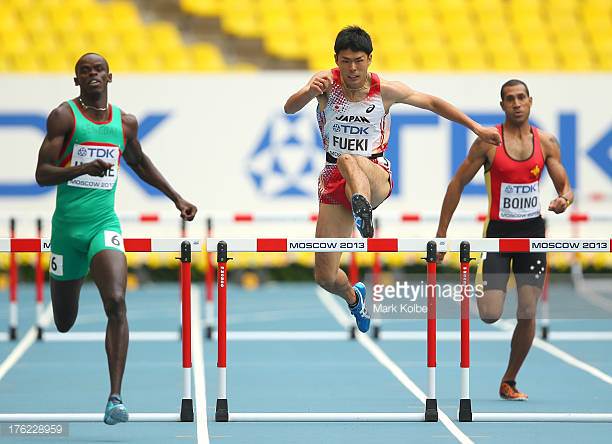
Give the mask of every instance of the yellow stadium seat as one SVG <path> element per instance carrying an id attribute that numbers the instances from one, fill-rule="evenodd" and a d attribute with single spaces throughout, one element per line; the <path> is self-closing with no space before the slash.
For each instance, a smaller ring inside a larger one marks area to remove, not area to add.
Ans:
<path id="1" fill-rule="evenodd" d="M 40 55 L 41 61 L 41 65 L 44 71 L 51 72 L 72 73 L 74 68 L 73 63 L 67 59 L 68 58 L 57 53 L 47 53 Z"/>
<path id="2" fill-rule="evenodd" d="M 296 23 L 293 18 L 285 14 L 281 11 L 275 11 L 271 12 L 262 13 L 261 20 L 262 34 L 267 35 L 279 32 L 290 32 L 294 31 L 296 27 Z"/>
<path id="3" fill-rule="evenodd" d="M 42 71 L 42 67 L 39 60 L 34 56 L 27 53 L 23 53 L 13 57 L 11 65 L 15 71 L 28 72 L 38 72 Z"/>
<path id="4" fill-rule="evenodd" d="M 132 60 L 133 66 L 135 71 L 146 72 L 155 72 L 162 71 L 163 66 L 161 58 L 156 54 L 148 52 L 149 53 L 144 53 L 137 58 Z"/>
<path id="5" fill-rule="evenodd" d="M 11 33 L 9 34 L 3 34 L 2 43 L 2 52 L 14 54 L 26 52 L 30 44 L 30 41 L 24 33 Z"/>
<path id="6" fill-rule="evenodd" d="M 220 12 L 220 6 L 221 0 L 181 0 L 180 3 L 182 10 L 189 13 L 200 16 L 208 17 L 217 16 Z"/>
<path id="7" fill-rule="evenodd" d="M 503 8 L 505 3 L 500 0 L 468 0 L 466 4 L 471 13 L 478 16 L 483 15 L 493 18 L 496 16 L 504 16 Z"/>
<path id="8" fill-rule="evenodd" d="M 435 13 L 432 6 L 432 2 L 429 0 L 399 0 L 398 8 L 404 20 L 411 20 L 412 18 L 425 16 L 426 15 L 434 15 Z"/>
<path id="9" fill-rule="evenodd" d="M 512 71 L 516 71 L 524 69 L 524 63 L 517 51 L 510 51 L 508 52 L 495 52 L 490 54 L 492 65 L 495 70 L 507 72 Z"/>
<path id="10" fill-rule="evenodd" d="M 7 57 L 3 56 L 0 52 L 0 72 L 2 73 L 11 71 L 10 70 L 10 65 Z"/>
<path id="11" fill-rule="evenodd" d="M 182 47 L 168 50 L 160 51 L 160 56 L 164 71 L 177 72 L 187 72 L 192 70 L 193 66 L 191 54 L 186 48 Z"/>
<path id="12" fill-rule="evenodd" d="M 526 69 L 530 70 L 539 71 L 554 71 L 559 69 L 559 63 L 553 51 L 538 52 L 534 51 L 529 52 L 525 52 L 524 58 L 526 62 Z"/>
<path id="13" fill-rule="evenodd" d="M 363 6 L 363 10 L 366 15 L 371 21 L 376 22 L 395 21 L 399 19 L 400 9 L 395 1 L 366 1 Z"/>
<path id="14" fill-rule="evenodd" d="M 445 14 L 458 15 L 463 13 L 467 13 L 469 9 L 469 5 L 467 0 L 437 0 L 432 2 L 437 10 L 439 14 Z"/>
<path id="15" fill-rule="evenodd" d="M 317 71 L 329 69 L 335 66 L 333 55 L 333 50 L 326 53 L 322 53 L 312 54 L 308 56 L 308 65 L 309 69 L 313 71 Z"/>
<path id="16" fill-rule="evenodd" d="M 432 34 L 433 29 L 435 33 L 439 28 L 439 23 L 437 19 L 432 15 L 425 15 L 418 18 L 412 19 L 407 20 L 406 29 L 407 33 L 411 39 L 415 40 L 427 35 Z"/>
<path id="17" fill-rule="evenodd" d="M 380 65 L 383 71 L 408 72 L 418 71 L 418 66 L 416 62 L 413 57 L 409 54 L 402 54 L 393 56 L 385 57 Z"/>
<path id="18" fill-rule="evenodd" d="M 488 60 L 482 52 L 478 52 L 474 53 L 470 52 L 462 53 L 458 52 L 453 54 L 453 65 L 458 69 L 464 71 L 468 71 L 477 72 L 484 71 L 490 69 L 490 64 Z"/>
<path id="19" fill-rule="evenodd" d="M 595 61 L 593 56 L 591 55 L 589 51 L 564 51 L 560 53 L 560 64 L 563 69 L 571 71 L 587 71 L 592 70 L 595 65 Z"/>
<path id="20" fill-rule="evenodd" d="M 282 59 L 295 60 L 303 59 L 304 57 L 303 47 L 301 39 L 293 34 L 290 33 L 283 35 L 278 34 L 274 39 L 270 36 L 264 40 L 264 46 L 266 52 Z"/>
<path id="21" fill-rule="evenodd" d="M 178 48 L 182 46 L 181 36 L 175 26 L 170 23 L 164 22 L 155 22 L 147 27 L 148 38 L 150 39 L 151 45 L 159 49 L 165 49 Z"/>
<path id="22" fill-rule="evenodd" d="M 260 37 L 262 34 L 262 29 L 260 20 L 249 11 L 242 11 L 240 10 L 229 16 L 224 16 L 222 22 L 222 29 L 228 33 L 239 37 L 248 38 Z"/>
<path id="23" fill-rule="evenodd" d="M 416 50 L 419 57 L 419 66 L 426 71 L 445 71 L 453 68 L 453 64 L 448 52 L 442 49 L 434 49 L 433 47 L 423 51 L 422 47 Z"/>
<path id="24" fill-rule="evenodd" d="M 129 1 L 121 0 L 115 0 L 105 5 L 107 9 L 110 17 L 113 20 L 113 24 L 120 22 L 141 23 L 140 16 L 138 10 L 136 6 L 133 2 Z"/>
<path id="25" fill-rule="evenodd" d="M 221 71 L 227 68 L 219 48 L 213 45 L 205 43 L 199 43 L 201 44 L 196 44 L 191 47 L 194 69 L 201 71 Z"/>

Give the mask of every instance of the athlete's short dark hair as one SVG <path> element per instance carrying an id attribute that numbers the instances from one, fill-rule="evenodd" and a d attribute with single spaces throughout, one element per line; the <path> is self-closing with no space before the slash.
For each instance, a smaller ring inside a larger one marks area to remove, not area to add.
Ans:
<path id="1" fill-rule="evenodd" d="M 103 60 L 106 67 L 107 72 L 111 71 L 110 70 L 108 62 L 105 57 L 98 53 L 93 52 L 90 52 L 83 54 L 77 61 L 75 65 L 75 74 L 79 75 L 78 74 L 78 67 L 81 61 L 86 57 L 90 55 L 98 56 L 99 57 Z"/>
<path id="2" fill-rule="evenodd" d="M 355 52 L 362 51 L 369 55 L 372 53 L 373 49 L 371 38 L 367 32 L 358 26 L 348 26 L 341 30 L 337 35 L 334 46 L 334 51 L 336 55 L 343 50 L 349 49 Z"/>
<path id="3" fill-rule="evenodd" d="M 500 93 L 500 95 L 503 102 L 504 98 L 504 89 L 507 87 L 519 85 L 523 85 L 526 91 L 528 98 L 530 95 L 529 90 L 525 82 L 522 81 L 518 79 L 511 79 L 504 83 L 501 88 Z"/>

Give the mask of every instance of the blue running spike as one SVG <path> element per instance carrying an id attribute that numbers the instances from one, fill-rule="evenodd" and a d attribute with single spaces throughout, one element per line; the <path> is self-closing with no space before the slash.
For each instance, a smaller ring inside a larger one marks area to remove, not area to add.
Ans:
<path id="1" fill-rule="evenodd" d="M 354 307 L 350 309 L 351 314 L 355 317 L 357 326 L 362 333 L 366 333 L 369 329 L 370 325 L 370 316 L 366 308 L 365 300 L 366 294 L 366 290 L 365 286 L 362 282 L 358 282 L 353 286 L 357 299 L 357 303 Z"/>

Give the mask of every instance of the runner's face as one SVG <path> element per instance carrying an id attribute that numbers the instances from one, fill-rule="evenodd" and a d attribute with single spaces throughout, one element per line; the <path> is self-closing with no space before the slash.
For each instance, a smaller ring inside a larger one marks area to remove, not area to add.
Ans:
<path id="1" fill-rule="evenodd" d="M 520 85 L 509 86 L 504 89 L 504 97 L 501 102 L 501 106 L 506 115 L 506 118 L 512 122 L 519 124 L 528 120 L 532 103 L 532 98 L 528 96 L 528 94 L 524 86 L 519 84 Z"/>
<path id="2" fill-rule="evenodd" d="M 108 71 L 108 67 L 107 62 L 101 57 L 93 54 L 83 57 L 79 62 L 76 69 L 75 85 L 81 86 L 82 93 L 100 93 L 106 90 L 108 83 L 112 81 L 112 75 Z"/>
<path id="3" fill-rule="evenodd" d="M 372 60 L 371 54 L 369 55 L 362 51 L 355 52 L 349 49 L 346 49 L 339 52 L 335 57 L 336 63 L 340 70 L 341 76 L 344 84 L 350 88 L 359 88 L 365 84 L 367 77 L 367 72 Z"/>

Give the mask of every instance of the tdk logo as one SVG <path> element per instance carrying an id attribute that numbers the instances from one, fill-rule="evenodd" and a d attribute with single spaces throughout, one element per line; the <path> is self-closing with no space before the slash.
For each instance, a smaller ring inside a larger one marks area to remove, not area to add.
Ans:
<path id="1" fill-rule="evenodd" d="M 369 128 L 365 127 L 358 127 L 349 125 L 341 124 L 334 124 L 333 127 L 334 132 L 339 133 L 354 135 L 368 135 Z"/>
<path id="2" fill-rule="evenodd" d="M 87 155 L 87 150 L 84 148 L 79 148 L 77 152 L 78 156 L 79 156 L 83 157 Z"/>
<path id="3" fill-rule="evenodd" d="M 261 194 L 271 197 L 296 196 L 305 196 L 310 197 L 316 195 L 318 175 L 323 166 L 325 158 L 321 143 L 320 133 L 314 120 L 305 114 L 287 115 L 282 114 L 272 117 L 269 121 L 248 162 L 248 172 L 256 188 Z"/>
<path id="4" fill-rule="evenodd" d="M 86 148 L 86 152 L 89 151 L 89 155 L 90 157 L 101 158 L 109 158 L 113 159 L 115 158 L 114 154 L 114 150 L 110 148 L 101 148 L 98 147 L 94 148 Z"/>

